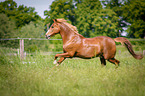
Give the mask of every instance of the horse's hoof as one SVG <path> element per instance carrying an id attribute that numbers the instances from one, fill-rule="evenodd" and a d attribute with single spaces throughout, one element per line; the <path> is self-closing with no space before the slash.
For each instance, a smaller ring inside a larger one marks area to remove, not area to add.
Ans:
<path id="1" fill-rule="evenodd" d="M 59 64 L 55 65 L 58 66 L 59 66 Z"/>
<path id="2" fill-rule="evenodd" d="M 57 63 L 56 59 L 53 63 L 53 64 L 57 64 Z"/>

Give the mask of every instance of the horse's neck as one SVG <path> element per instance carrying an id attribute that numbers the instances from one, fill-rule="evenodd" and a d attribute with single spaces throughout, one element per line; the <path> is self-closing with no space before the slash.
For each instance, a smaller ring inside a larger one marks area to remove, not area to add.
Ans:
<path id="1" fill-rule="evenodd" d="M 74 39 L 80 39 L 80 36 L 75 33 L 71 30 L 66 30 L 68 29 L 64 28 L 60 31 L 61 38 L 62 36 L 63 44 L 64 44 L 68 41 L 74 38 L 72 37 L 74 36 L 78 37 Z"/>

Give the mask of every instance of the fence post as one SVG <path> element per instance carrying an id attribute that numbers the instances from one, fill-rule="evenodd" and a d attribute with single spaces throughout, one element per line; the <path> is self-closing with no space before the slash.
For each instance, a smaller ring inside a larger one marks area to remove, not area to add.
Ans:
<path id="1" fill-rule="evenodd" d="M 143 50 L 143 55 L 145 55 L 145 50 Z"/>
<path id="2" fill-rule="evenodd" d="M 20 53 L 20 49 L 17 49 L 17 55 L 21 54 Z"/>
<path id="3" fill-rule="evenodd" d="M 24 39 L 20 39 L 20 59 L 23 60 L 24 58 Z"/>

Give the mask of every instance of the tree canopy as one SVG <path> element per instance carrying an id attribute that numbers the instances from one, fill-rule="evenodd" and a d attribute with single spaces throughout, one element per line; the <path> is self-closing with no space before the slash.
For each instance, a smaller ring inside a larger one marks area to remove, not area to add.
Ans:
<path id="1" fill-rule="evenodd" d="M 0 39 L 2 39 L 15 38 L 18 31 L 16 29 L 15 22 L 11 20 L 9 20 L 9 19 L 5 14 L 1 13 L 0 14 Z M 15 41 L 6 41 L 0 40 L 0 45 L 3 46 L 11 47 L 15 47 L 19 44 L 17 44 L 18 42 L 14 40 Z"/>
<path id="2" fill-rule="evenodd" d="M 10 38 L 14 36 L 15 35 L 13 35 L 16 30 L 15 31 L 16 25 L 15 27 L 15 22 L 10 20 L 9 19 L 5 14 L 0 14 L 0 38 Z"/>
<path id="3" fill-rule="evenodd" d="M 122 15 L 125 21 L 129 22 L 131 25 L 129 25 L 128 33 L 130 34 L 127 34 L 131 37 L 141 38 L 145 38 L 145 0 L 128 0 L 122 8 L 123 12 Z"/>
<path id="4" fill-rule="evenodd" d="M 122 30 L 124 26 L 128 28 L 127 33 L 128 31 L 128 37 L 137 38 L 145 38 L 145 16 L 144 18 L 145 14 L 145 0 L 103 0 L 102 4 L 103 3 L 106 7 L 107 8 L 109 8 L 113 10 L 120 18 L 118 28 L 119 26 Z M 123 29 L 122 31 L 124 31 Z"/>
<path id="5" fill-rule="evenodd" d="M 124 28 L 127 28 L 128 37 L 139 38 L 145 38 L 145 8 L 145 1 L 143 0 L 54 0 L 50 6 L 49 7 L 50 10 L 46 10 L 45 9 L 44 14 L 47 18 L 43 19 L 35 12 L 35 8 L 22 5 L 18 6 L 16 2 L 12 0 L 5 0 L 4 2 L 0 2 L 0 6 L 1 20 L 6 17 L 5 21 L 1 21 L 1 32 L 0 31 L 1 36 L 0 38 L 5 38 L 10 37 L 9 33 L 18 32 L 17 34 L 20 34 L 24 36 L 27 36 L 28 30 L 34 30 L 36 33 L 35 29 L 36 27 L 36 30 L 41 30 L 42 33 L 38 34 L 44 34 L 44 28 L 46 29 L 47 24 L 51 24 L 53 23 L 53 19 L 62 18 L 66 19 L 70 23 L 77 27 L 79 33 L 86 37 L 90 37 L 101 36 L 117 37 L 121 36 L 121 33 L 125 31 Z M 35 26 L 40 23 L 39 20 L 43 23 L 41 27 L 44 27 L 42 28 Z M 27 31 L 22 33 L 23 28 L 24 29 L 28 29 Z M 11 27 L 6 28 L 6 26 L 10 26 L 11 24 Z M 34 29 L 30 29 L 32 26 L 32 24 Z M 58 36 L 56 36 L 56 38 L 61 38 Z M 18 29 L 18 31 L 12 31 L 15 30 Z M 6 23 L 2 23 L 3 22 L 8 22 Z"/>
<path id="6" fill-rule="evenodd" d="M 77 23 L 76 23 L 80 33 L 84 35 L 86 37 L 93 37 L 102 35 L 106 36 L 115 37 L 117 36 L 118 28 L 117 29 L 118 19 L 119 19 L 114 11 L 110 9 L 103 9 L 100 1 L 98 0 L 84 0 L 83 2 L 78 4 L 76 10 L 75 9 Z"/>
<path id="7" fill-rule="evenodd" d="M 52 23 L 52 20 L 58 18 L 62 18 L 67 19 L 71 21 L 71 23 L 73 23 L 75 19 L 75 15 L 74 10 L 73 0 L 57 0 L 53 1 L 53 2 L 50 6 L 50 10 L 49 11 L 45 10 L 44 13 L 45 16 L 47 16 L 45 19 L 46 23 Z"/>
<path id="8" fill-rule="evenodd" d="M 3 2 L 0 2 L 0 13 L 2 13 L 6 14 L 9 18 L 10 19 L 14 20 L 16 23 L 16 27 L 18 28 L 24 26 L 26 24 L 30 23 L 32 21 L 36 21 L 41 18 L 40 17 L 40 16 L 36 14 L 38 13 L 34 11 L 35 9 L 36 8 L 28 7 L 23 5 L 17 6 L 17 3 L 15 1 L 11 0 L 7 0 Z"/>

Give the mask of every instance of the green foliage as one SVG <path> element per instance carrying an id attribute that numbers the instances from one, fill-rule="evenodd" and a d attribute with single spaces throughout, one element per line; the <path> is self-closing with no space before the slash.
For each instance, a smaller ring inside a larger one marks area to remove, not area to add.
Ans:
<path id="1" fill-rule="evenodd" d="M 44 23 L 42 21 L 38 21 L 37 24 L 36 24 L 32 22 L 31 22 L 27 25 L 23 26 L 20 30 L 18 35 L 17 36 L 17 37 L 22 38 L 41 38 L 45 36 L 44 33 L 45 35 L 44 28 Z M 39 48 L 37 47 L 41 46 L 41 41 L 35 40 L 33 40 L 29 39 L 31 40 L 26 40 L 24 41 L 25 45 L 25 51 L 30 52 L 36 52 L 34 51 L 39 50 Z"/>
<path id="2" fill-rule="evenodd" d="M 51 10 L 49 11 L 45 10 L 44 13 L 45 16 L 47 16 L 45 20 L 46 24 L 51 23 L 51 25 L 53 21 L 52 20 L 52 19 L 56 19 L 61 18 L 67 19 L 73 22 L 75 18 L 74 17 L 75 13 L 74 15 L 74 6 L 72 1 L 74 0 L 56 0 L 54 1 L 53 1 L 50 7 Z"/>
<path id="3" fill-rule="evenodd" d="M 128 27 L 127 33 L 128 31 L 128 34 L 129 32 L 128 37 L 139 38 L 144 38 L 145 36 L 145 18 L 144 20 L 145 12 L 145 1 L 143 0 L 103 0 L 103 4 L 108 8 L 110 8 L 120 17 L 119 24 L 118 26 L 122 28 L 123 27 Z"/>
<path id="4" fill-rule="evenodd" d="M 14 35 L 13 35 L 16 30 L 15 31 L 16 25 L 15 27 L 15 22 L 14 22 L 10 20 L 9 19 L 5 14 L 0 14 L 0 38 L 7 38 L 14 37 Z"/>
<path id="5" fill-rule="evenodd" d="M 18 28 L 24 26 L 26 24 L 30 23 L 32 21 L 36 21 L 41 18 L 40 17 L 40 16 L 36 14 L 38 13 L 34 11 L 35 9 L 36 8 L 29 7 L 22 5 L 21 5 L 17 7 L 17 3 L 15 1 L 11 0 L 7 0 L 3 2 L 0 2 L 0 13 L 3 13 L 7 15 L 8 17 L 16 22 L 16 27 Z"/>
<path id="6" fill-rule="evenodd" d="M 93 32 L 94 29 L 95 31 L 94 26 L 96 22 L 93 21 L 97 21 L 96 18 L 97 20 L 96 16 L 98 12 L 99 14 L 101 9 L 102 9 L 101 2 L 100 4 L 99 0 L 94 1 L 90 0 L 85 0 L 81 2 L 82 3 L 77 4 L 77 8 L 75 9 L 77 25 L 76 25 L 78 29 L 78 30 L 83 36 L 87 37 L 91 37 L 91 35 Z M 98 17 L 100 20 L 99 16 Z"/>
<path id="7" fill-rule="evenodd" d="M 9 19 L 5 14 L 0 14 L 0 39 L 15 38 L 16 36 L 16 32 L 17 32 L 16 28 L 15 23 L 14 21 L 10 20 Z M 6 40 L 8 41 L 3 41 L 1 40 L 0 42 L 1 46 L 10 47 L 16 47 L 19 45 L 17 43 L 19 42 L 16 40 L 10 41 Z"/>
<path id="8" fill-rule="evenodd" d="M 95 8 L 97 9 L 92 9 L 90 12 L 82 11 L 83 14 L 84 12 L 84 15 L 80 15 L 78 19 L 76 20 L 78 20 L 78 24 L 77 26 L 79 30 L 79 32 L 82 32 L 80 33 L 87 37 L 103 36 L 105 36 L 116 37 L 119 29 L 117 28 L 118 22 L 118 17 L 116 16 L 116 12 L 115 14 L 111 9 L 103 9 Z M 80 12 L 77 13 L 81 13 L 81 10 L 83 9 L 80 9 Z M 93 3 L 94 5 L 95 7 L 95 3 Z"/>
<path id="9" fill-rule="evenodd" d="M 135 40 L 133 39 L 129 39 L 132 45 L 138 45 L 136 46 L 143 45 L 145 46 L 145 40 L 143 39 L 139 39 Z"/>
<path id="10" fill-rule="evenodd" d="M 24 38 L 38 38 L 45 37 L 44 25 L 42 21 L 38 21 L 36 25 L 34 22 L 30 22 L 30 23 L 26 25 L 21 28 L 18 35 L 17 36 L 17 37 Z"/>
<path id="11" fill-rule="evenodd" d="M 26 46 L 25 49 L 26 52 L 32 52 L 39 51 L 38 47 L 34 44 L 28 46 Z M 29 43 L 24 43 L 27 44 Z"/>
<path id="12" fill-rule="evenodd" d="M 143 38 L 145 37 L 145 17 L 144 19 L 145 13 L 145 1 L 143 0 L 128 0 L 122 8 L 123 11 L 124 9 L 123 14 L 123 18 L 128 22 L 132 24 L 129 26 L 128 33 L 130 34 L 128 34 L 130 37 Z"/>
<path id="13" fill-rule="evenodd" d="M 101 1 L 103 5 L 105 8 L 106 9 L 110 9 L 116 13 L 116 15 L 120 18 L 116 21 L 118 21 L 117 27 L 118 31 L 117 36 L 119 36 L 120 37 L 122 32 L 125 31 L 124 28 L 125 27 L 127 27 L 127 23 L 125 22 L 124 21 L 123 16 L 122 18 L 123 9 L 122 11 L 121 7 L 124 6 L 124 2 L 128 0 L 103 0 Z"/>

